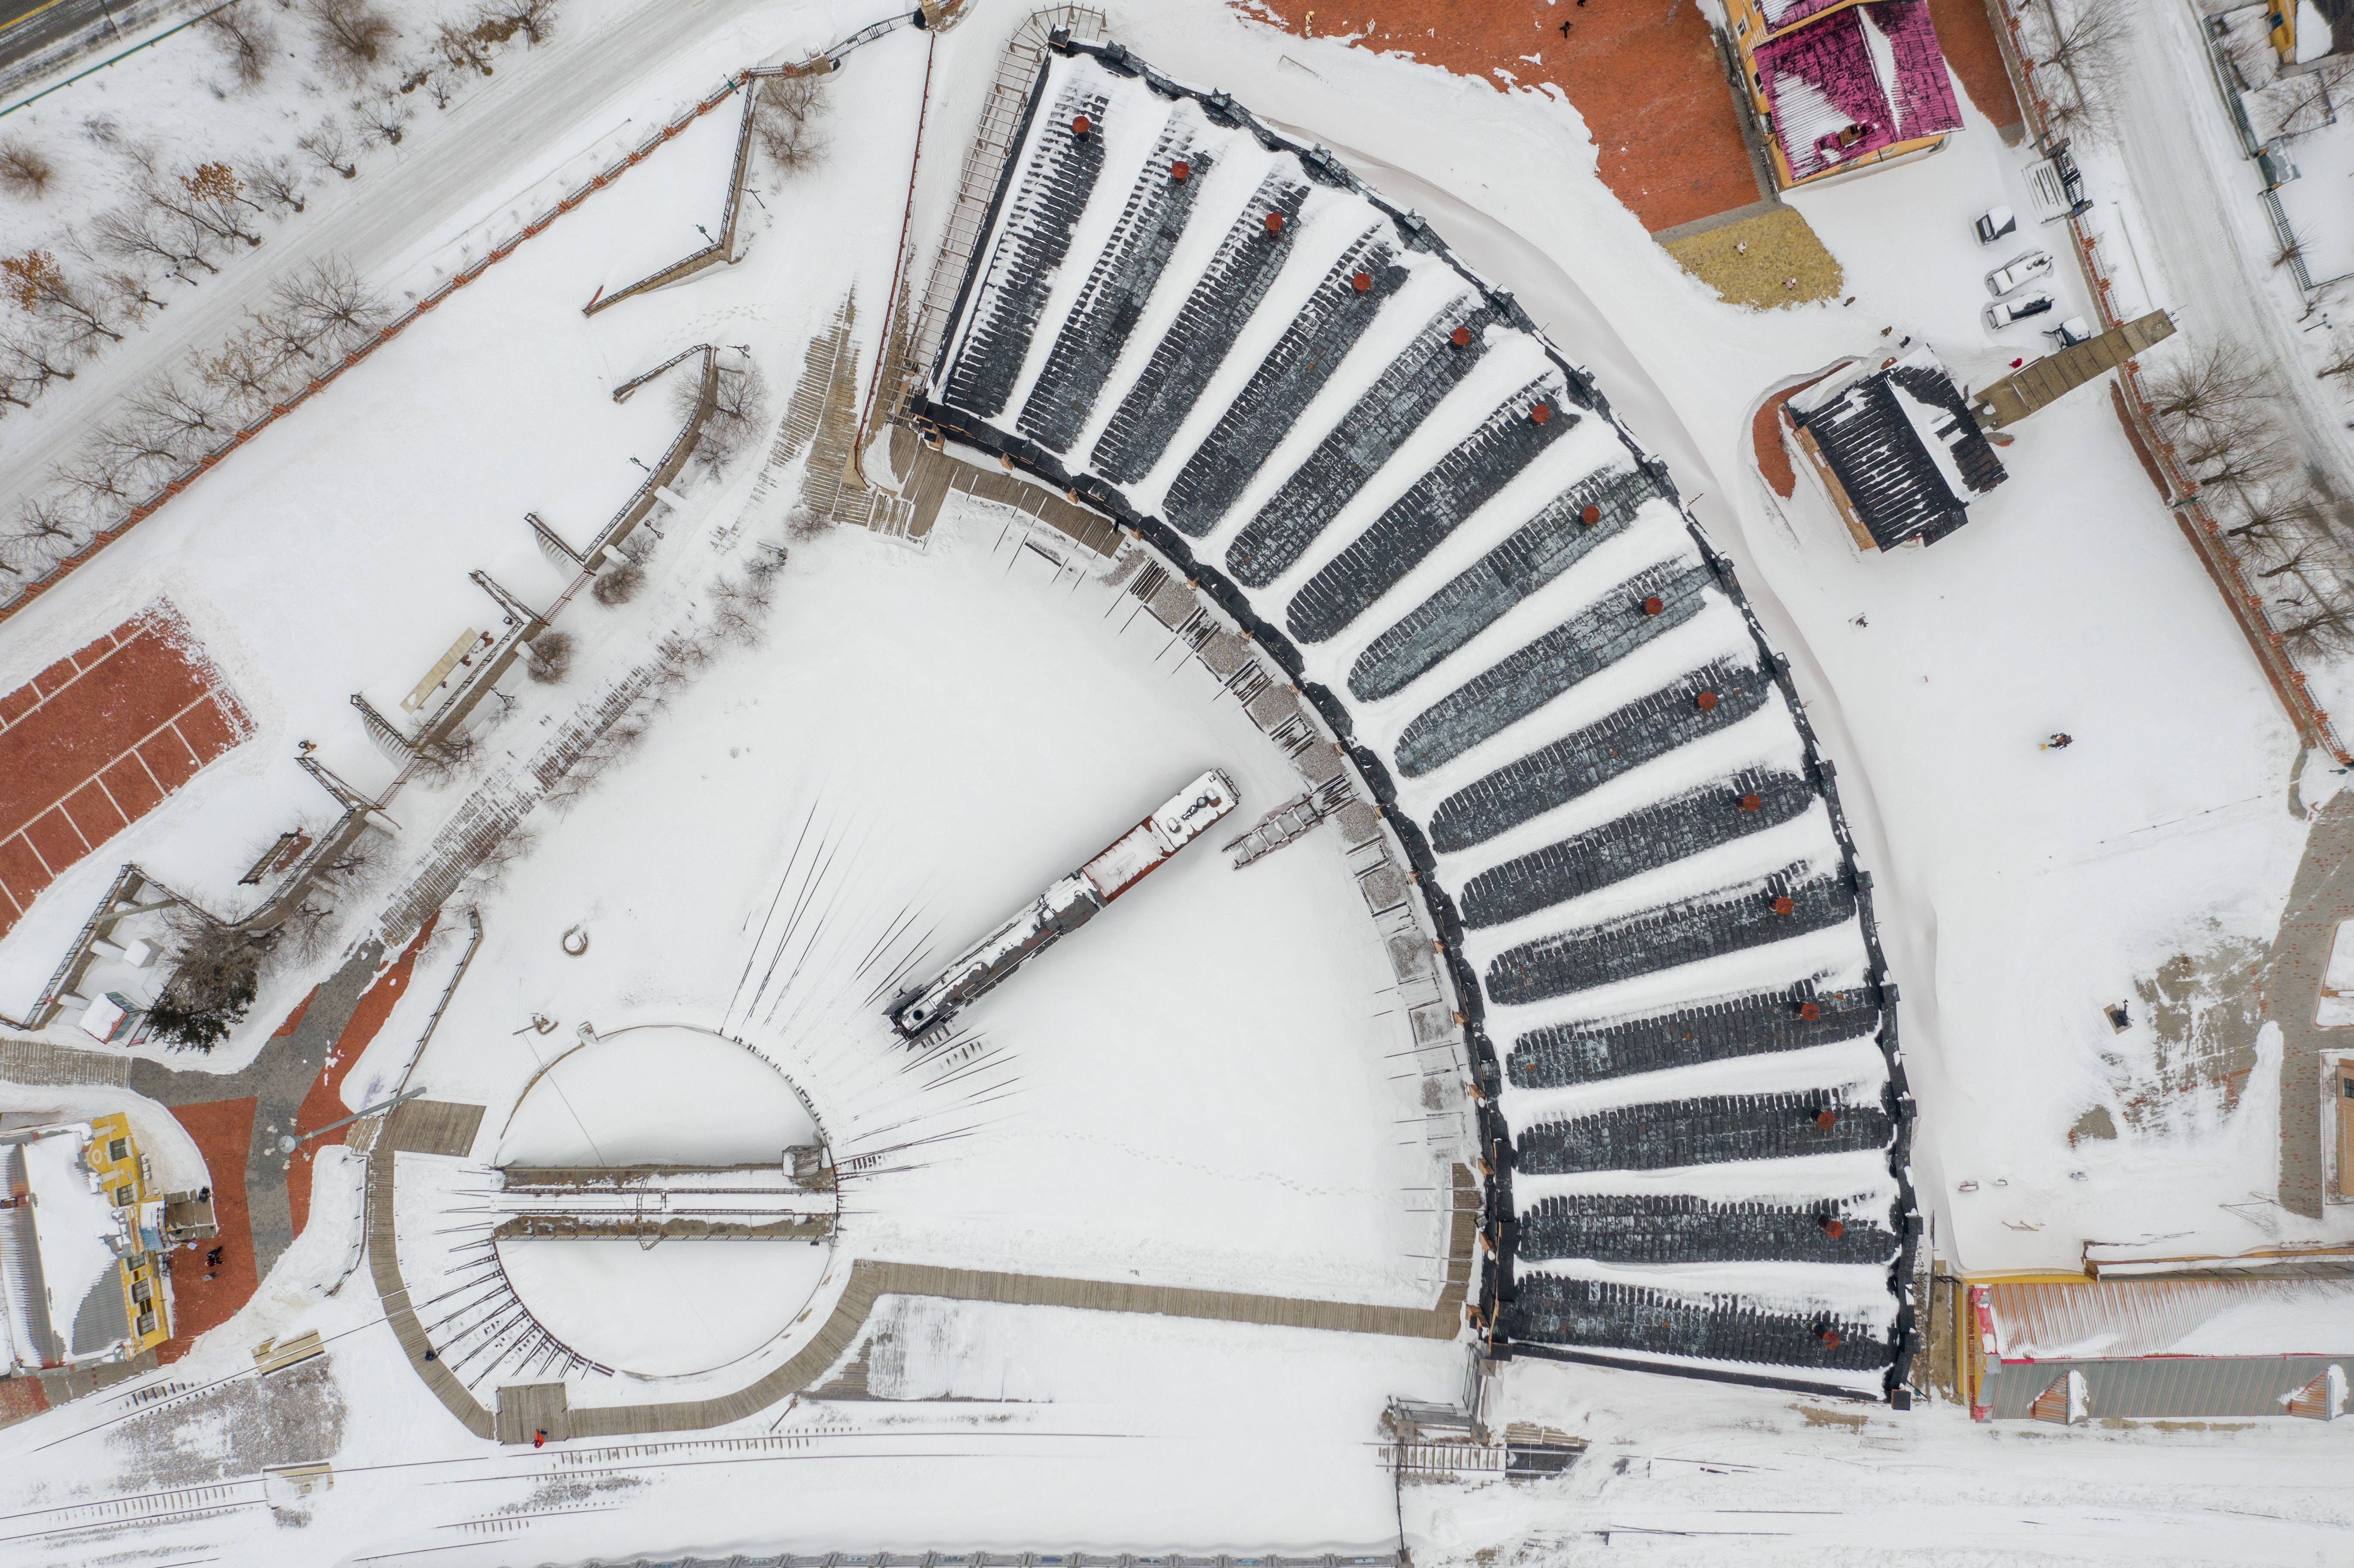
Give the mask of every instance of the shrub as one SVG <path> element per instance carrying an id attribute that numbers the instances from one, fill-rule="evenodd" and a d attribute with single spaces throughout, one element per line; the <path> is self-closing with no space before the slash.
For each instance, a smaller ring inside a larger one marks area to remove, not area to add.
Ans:
<path id="1" fill-rule="evenodd" d="M 528 675 L 535 683 L 552 684 L 560 683 L 570 673 L 575 650 L 575 638 L 567 632 L 548 629 L 525 644 L 525 660 Z"/>
<path id="2" fill-rule="evenodd" d="M 600 604 L 611 607 L 628 603 L 640 591 L 645 579 L 644 570 L 637 562 L 625 560 L 602 571 L 594 578 L 590 588 L 591 596 Z"/>
<path id="3" fill-rule="evenodd" d="M 37 199 L 44 195 L 55 170 L 47 157 L 28 143 L 17 139 L 0 142 L 0 182 L 19 196 Z"/>

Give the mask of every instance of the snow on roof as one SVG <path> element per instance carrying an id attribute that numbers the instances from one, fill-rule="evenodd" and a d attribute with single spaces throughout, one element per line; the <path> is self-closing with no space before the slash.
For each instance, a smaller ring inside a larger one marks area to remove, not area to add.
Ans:
<path id="1" fill-rule="evenodd" d="M 1154 75 L 1132 56 L 1084 45 L 1049 56 L 1003 187 L 916 416 L 1129 524 L 1261 649 L 1352 753 L 1413 860 L 1490 1095 L 1481 1134 L 1522 1150 L 1495 1177 L 1500 1210 L 1543 1240 L 1516 1277 L 1509 1228 L 1484 1303 L 1513 1342 L 1600 1347 L 1695 1368 L 1741 1361 L 1844 1388 L 1878 1384 L 1909 1332 L 1885 1282 L 1909 1241 L 1893 1012 L 1866 892 L 1840 820 L 1831 775 L 1732 574 L 1593 385 L 1504 293 L 1320 150 L 1298 144 L 1228 101 Z M 1597 1281 L 1579 1259 L 1628 1234 L 1649 1237 Z M 1661 1329 L 1642 1302 L 1700 1299 Z"/>
<path id="2" fill-rule="evenodd" d="M 128 1209 L 118 1209 L 83 1158 L 93 1133 L 89 1124 L 69 1124 L 22 1135 L 12 1150 L 11 1180 L 22 1180 L 31 1205 L 7 1211 L 12 1225 L 0 1237 L 0 1265 L 5 1265 L 11 1344 L 22 1366 L 94 1359 L 111 1351 L 131 1333 L 120 1292 L 119 1258 L 133 1245 Z"/>
<path id="3" fill-rule="evenodd" d="M 1861 360 L 1788 400 L 1791 418 L 1813 437 L 1855 513 L 1882 549 L 1919 538 L 1932 544 L 1967 522 L 1967 499 L 1988 493 L 2008 475 L 1941 363 L 1925 344 L 1900 358 L 1881 364 Z"/>
<path id="4" fill-rule="evenodd" d="M 2336 1355 L 2354 1352 L 2354 1282 L 2317 1279 L 2247 1281 L 2147 1279 L 2089 1284 L 1999 1284 L 1988 1287 L 1988 1306 L 2001 1355 L 2009 1359 L 2052 1360 L 2151 1356 Z"/>
<path id="5" fill-rule="evenodd" d="M 1772 111 L 1772 127 L 1796 179 L 1807 179 L 1898 143 L 1959 129 L 1962 122 L 1925 0 L 1874 0 L 1837 12 L 1758 45 L 1752 53 Z"/>

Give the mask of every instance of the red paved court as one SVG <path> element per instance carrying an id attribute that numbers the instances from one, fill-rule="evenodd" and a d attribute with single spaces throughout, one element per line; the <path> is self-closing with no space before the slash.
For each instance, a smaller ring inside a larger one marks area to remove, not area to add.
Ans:
<path id="1" fill-rule="evenodd" d="M 250 1298 L 257 1287 L 244 1178 L 257 1102 L 254 1097 L 173 1107 L 172 1113 L 196 1142 L 207 1162 L 218 1234 L 211 1241 L 175 1247 L 168 1253 L 173 1309 L 172 1337 L 157 1349 L 158 1361 L 169 1363 L 186 1354 L 196 1336 L 228 1320 Z M 224 1260 L 217 1270 L 208 1270 L 203 1261 L 209 1248 L 221 1247 Z"/>
<path id="2" fill-rule="evenodd" d="M 380 1030 L 408 986 L 417 957 L 439 916 L 430 917 L 408 946 L 364 993 L 296 1115 L 292 1129 L 297 1135 L 326 1126 L 351 1114 L 341 1095 L 345 1078 Z M 299 1237 L 306 1226 L 310 1210 L 314 1158 L 319 1147 L 340 1144 L 341 1135 L 307 1141 L 298 1150 L 288 1175 L 288 1194 L 292 1233 Z"/>
<path id="3" fill-rule="evenodd" d="M 1582 114 L 1597 146 L 1597 172 L 1609 189 L 1653 234 L 1758 203 L 1760 191 L 1711 25 L 1693 0 L 1285 0 L 1279 12 L 1260 0 L 1230 0 L 1242 14 L 1295 35 L 1348 38 L 1360 48 L 1401 53 L 1498 88 L 1553 83 Z M 2020 121 L 1983 0 L 1932 0 L 1932 15 L 1949 63 L 1974 103 L 2000 128 Z"/>
<path id="4" fill-rule="evenodd" d="M 167 602 L 161 603 L 40 673 L 28 683 L 0 696 L 0 936 L 5 936 L 48 884 L 249 736 L 251 724 Z"/>

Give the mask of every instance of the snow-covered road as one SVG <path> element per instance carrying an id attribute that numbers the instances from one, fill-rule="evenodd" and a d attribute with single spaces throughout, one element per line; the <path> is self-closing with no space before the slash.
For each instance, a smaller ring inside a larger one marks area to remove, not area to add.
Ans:
<path id="1" fill-rule="evenodd" d="M 2261 175 L 2241 151 L 2215 83 L 2200 33 L 2199 8 L 2179 0 L 2142 0 L 2140 22 L 2129 34 L 2132 65 L 2115 85 L 2116 149 L 2108 155 L 2121 159 L 2144 222 L 2135 231 L 2134 243 L 2147 238 L 2157 250 L 2155 286 L 2182 331 L 2199 339 L 2237 341 L 2277 372 L 2278 408 L 2300 454 L 2338 499 L 2354 498 L 2354 442 L 2334 388 L 2302 371 L 2296 289 L 2271 257 L 2276 246 L 2259 202 Z"/>
<path id="2" fill-rule="evenodd" d="M 755 60 L 726 58 L 705 47 L 684 70 L 688 46 L 737 36 L 730 0 L 654 0 L 632 5 L 596 26 L 566 27 L 548 46 L 504 57 L 498 75 L 441 114 L 419 119 L 388 163 L 380 154 L 366 162 L 356 181 L 313 186 L 312 210 L 275 227 L 260 252 L 236 259 L 194 291 L 174 283 L 170 306 L 133 340 L 84 367 L 74 383 L 7 424 L 0 452 L 0 515 L 39 489 L 125 390 L 159 367 L 179 363 L 190 349 L 212 349 L 236 331 L 246 313 L 265 306 L 274 281 L 312 259 L 341 255 L 373 280 L 421 292 L 440 244 L 492 217 L 632 119 L 650 125 L 679 101 L 710 91 L 723 71 Z"/>

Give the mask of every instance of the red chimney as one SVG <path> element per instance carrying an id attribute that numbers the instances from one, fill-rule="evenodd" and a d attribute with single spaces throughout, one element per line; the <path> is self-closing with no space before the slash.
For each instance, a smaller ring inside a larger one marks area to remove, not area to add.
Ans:
<path id="1" fill-rule="evenodd" d="M 1646 615 L 1657 616 L 1664 611 L 1664 600 L 1657 596 L 1647 597 L 1642 602 L 1641 609 Z"/>
<path id="2" fill-rule="evenodd" d="M 1532 406 L 1530 416 L 1532 421 L 1539 424 L 1546 422 L 1551 418 L 1551 410 L 1548 405 L 1540 402 Z"/>
<path id="3" fill-rule="evenodd" d="M 1819 1018 L 1821 1011 L 1819 1005 L 1816 1002 L 1809 1001 L 1800 1004 L 1797 1010 L 1799 1017 L 1804 1020 L 1812 1021 Z"/>
<path id="4" fill-rule="evenodd" d="M 1076 136 L 1084 137 L 1091 131 L 1092 122 L 1088 115 L 1081 114 L 1075 117 L 1071 122 L 1071 129 Z"/>
<path id="5" fill-rule="evenodd" d="M 1825 1107 L 1818 1111 L 1813 1118 L 1817 1126 L 1823 1130 L 1830 1130 L 1835 1128 L 1838 1119 L 1836 1110 L 1829 1107 Z"/>
<path id="6" fill-rule="evenodd" d="M 1772 907 L 1775 913 L 1786 916 L 1793 913 L 1795 906 L 1794 901 L 1787 895 L 1776 896 L 1773 901 Z"/>
<path id="7" fill-rule="evenodd" d="M 1742 796 L 1738 802 L 1740 810 L 1745 812 L 1755 812 L 1762 809 L 1762 796 L 1755 792 Z"/>
<path id="8" fill-rule="evenodd" d="M 1265 227 L 1270 235 L 1278 233 L 1284 226 L 1284 215 L 1279 212 L 1269 212 L 1265 218 Z"/>
<path id="9" fill-rule="evenodd" d="M 1704 691 L 1697 694 L 1695 701 L 1696 706 L 1702 711 L 1712 710 L 1718 704 L 1717 694 L 1712 692 Z"/>
<path id="10" fill-rule="evenodd" d="M 1468 346 L 1471 340 L 1471 334 L 1468 326 L 1458 326 L 1451 334 L 1451 340 L 1457 347 Z"/>
<path id="11" fill-rule="evenodd" d="M 1835 1215 L 1824 1215 L 1820 1221 L 1820 1228 L 1827 1237 L 1836 1240 L 1843 1236 L 1845 1228 L 1843 1222 Z"/>
<path id="12" fill-rule="evenodd" d="M 1582 524 L 1590 526 L 1599 522 L 1601 514 L 1598 505 L 1588 503 L 1582 508 L 1579 514 L 1579 518 Z"/>
<path id="13" fill-rule="evenodd" d="M 1355 273 L 1352 280 L 1352 285 L 1355 291 L 1362 293 L 1370 291 L 1373 285 L 1373 280 L 1368 272 L 1361 270 Z"/>
<path id="14" fill-rule="evenodd" d="M 1182 183 L 1190 176 L 1190 164 L 1184 160 L 1177 160 L 1171 164 L 1171 174 L 1173 180 Z"/>

